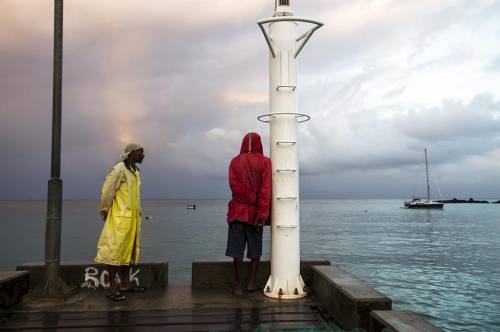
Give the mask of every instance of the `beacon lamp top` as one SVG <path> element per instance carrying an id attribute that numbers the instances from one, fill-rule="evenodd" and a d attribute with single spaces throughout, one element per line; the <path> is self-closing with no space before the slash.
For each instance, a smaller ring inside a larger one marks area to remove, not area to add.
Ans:
<path id="1" fill-rule="evenodd" d="M 275 12 L 273 16 L 289 16 L 293 15 L 292 12 L 290 2 L 290 0 L 275 0 Z"/>
<path id="2" fill-rule="evenodd" d="M 297 23 L 299 22 L 312 24 L 312 27 L 297 38 L 298 45 L 294 56 L 296 59 L 299 54 L 314 32 L 318 29 L 323 26 L 323 23 L 313 19 L 309 18 L 293 16 L 291 9 L 290 0 L 275 0 L 275 12 L 271 18 L 262 19 L 257 22 L 262 32 L 269 47 L 272 57 L 276 58 L 276 51 L 273 45 L 272 40 L 269 34 L 269 30 L 266 26 L 276 22 L 293 22 Z"/>

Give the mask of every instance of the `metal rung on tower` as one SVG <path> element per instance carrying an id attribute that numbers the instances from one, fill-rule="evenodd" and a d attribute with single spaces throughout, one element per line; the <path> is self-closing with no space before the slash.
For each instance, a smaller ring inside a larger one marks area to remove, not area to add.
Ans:
<path id="1" fill-rule="evenodd" d="M 258 117 L 258 120 L 262 122 L 269 123 L 271 122 L 271 119 L 275 119 L 277 118 L 289 116 L 293 116 L 297 119 L 297 123 L 302 123 L 310 120 L 310 116 L 309 116 L 305 114 L 288 112 L 279 112 L 277 113 L 271 113 L 262 115 Z"/>
<path id="2" fill-rule="evenodd" d="M 279 141 L 275 143 L 277 144 L 275 145 L 293 145 L 291 146 L 296 145 L 296 142 L 294 141 Z"/>
<path id="3" fill-rule="evenodd" d="M 297 225 L 277 225 L 277 228 L 284 229 L 292 229 L 297 228 Z"/>
<path id="4" fill-rule="evenodd" d="M 277 86 L 276 90 L 279 91 L 294 91 L 296 90 L 296 86 L 288 85 L 279 85 L 281 86 Z"/>
<path id="5" fill-rule="evenodd" d="M 279 173 L 293 173 L 297 171 L 294 169 L 277 169 L 276 172 Z"/>
<path id="6" fill-rule="evenodd" d="M 275 199 L 280 200 L 295 200 L 298 198 L 296 197 L 278 197 Z"/>

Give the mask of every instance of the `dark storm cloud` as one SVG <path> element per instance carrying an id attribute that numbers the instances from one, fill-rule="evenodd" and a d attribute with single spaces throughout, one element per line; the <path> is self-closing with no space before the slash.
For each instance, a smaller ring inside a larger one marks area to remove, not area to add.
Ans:
<path id="1" fill-rule="evenodd" d="M 449 100 L 444 102 L 441 106 L 426 109 L 416 110 L 410 110 L 402 114 L 398 115 L 395 119 L 397 125 L 407 136 L 428 142 L 453 141 L 472 139 L 484 139 L 484 143 L 491 139 L 495 139 L 500 131 L 500 102 L 494 100 L 492 94 L 483 94 L 475 97 L 469 104 L 465 105 L 462 102 Z"/>
<path id="2" fill-rule="evenodd" d="M 243 134 L 248 131 L 261 132 L 268 153 L 268 126 L 255 121 L 257 116 L 268 112 L 268 49 L 256 24 L 257 19 L 270 16 L 273 2 L 267 0 L 236 3 L 232 1 L 120 1 L 74 0 L 65 4 L 62 173 L 67 198 L 96 198 L 105 174 L 117 159 L 125 143 L 136 140 L 147 147 L 143 169 L 145 197 L 228 197 L 226 173 L 228 161 L 238 151 Z M 385 1 L 296 0 L 292 4 L 297 15 L 315 17 L 327 23 L 314 36 L 301 54 L 299 100 L 301 112 L 312 114 L 312 121 L 300 127 L 300 152 L 304 194 L 314 196 L 399 195 L 402 189 L 386 183 L 404 182 L 421 163 L 423 147 L 431 147 L 432 164 L 462 175 L 470 171 L 487 172 L 498 162 L 498 74 L 491 62 L 497 54 L 499 24 L 493 12 L 499 12 L 498 1 L 403 2 Z M 4 0 L 0 4 L 0 101 L 0 148 L 8 162 L 2 166 L 2 191 L 0 198 L 44 198 L 49 173 L 52 78 L 52 7 L 49 2 Z M 466 188 L 489 188 L 490 179 L 482 178 L 473 183 L 463 182 Z M 461 188 L 450 178 L 445 178 L 447 186 Z"/>

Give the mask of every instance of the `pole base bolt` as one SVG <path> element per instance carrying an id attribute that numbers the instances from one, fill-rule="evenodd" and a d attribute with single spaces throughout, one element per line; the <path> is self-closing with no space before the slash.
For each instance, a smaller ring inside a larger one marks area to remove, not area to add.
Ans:
<path id="1" fill-rule="evenodd" d="M 299 295 L 298 289 L 296 288 L 295 287 L 294 295 Z"/>
<path id="2" fill-rule="evenodd" d="M 282 288 L 280 288 L 279 291 L 278 295 L 279 293 L 279 296 L 283 296 L 284 294 Z"/>
<path id="3" fill-rule="evenodd" d="M 272 292 L 271 291 L 270 286 L 267 286 L 266 291 L 268 293 Z"/>

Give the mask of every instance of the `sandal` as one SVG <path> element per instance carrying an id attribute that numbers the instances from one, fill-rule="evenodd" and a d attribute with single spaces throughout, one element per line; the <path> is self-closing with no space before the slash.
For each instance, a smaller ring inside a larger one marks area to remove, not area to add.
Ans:
<path id="1" fill-rule="evenodd" d="M 140 286 L 130 286 L 129 288 L 125 289 L 121 289 L 121 292 L 127 293 L 128 292 L 144 292 L 145 290 L 145 288 Z"/>
<path id="2" fill-rule="evenodd" d="M 113 301 L 121 301 L 126 300 L 126 297 L 119 291 L 110 291 L 105 293 L 106 297 Z"/>

